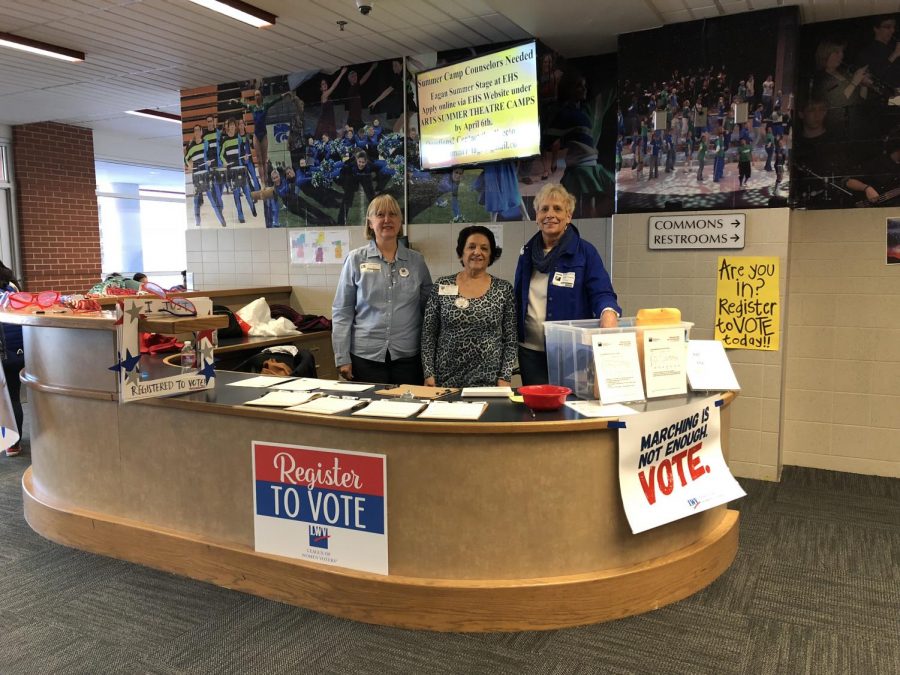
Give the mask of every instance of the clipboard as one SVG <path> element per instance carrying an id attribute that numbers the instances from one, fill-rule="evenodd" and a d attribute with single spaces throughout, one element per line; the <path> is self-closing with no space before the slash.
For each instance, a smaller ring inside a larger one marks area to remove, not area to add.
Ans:
<path id="1" fill-rule="evenodd" d="M 459 392 L 459 388 L 450 388 L 432 387 L 420 385 L 402 385 L 394 387 L 375 391 L 376 394 L 391 397 L 400 397 L 408 392 L 412 397 L 417 399 L 434 400 Z"/>

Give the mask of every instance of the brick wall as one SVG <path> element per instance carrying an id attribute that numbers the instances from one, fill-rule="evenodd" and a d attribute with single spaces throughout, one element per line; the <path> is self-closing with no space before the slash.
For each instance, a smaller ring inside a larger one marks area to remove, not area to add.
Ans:
<path id="1" fill-rule="evenodd" d="M 98 281 L 101 274 L 100 240 L 92 129 L 49 122 L 12 126 L 14 174 L 17 188 L 22 270 L 16 270 L 28 291 L 50 289 L 66 293 L 85 291 Z"/>

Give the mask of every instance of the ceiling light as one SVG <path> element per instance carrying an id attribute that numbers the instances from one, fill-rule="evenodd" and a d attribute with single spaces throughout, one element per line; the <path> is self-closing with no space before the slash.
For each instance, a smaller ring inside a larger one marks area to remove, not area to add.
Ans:
<path id="1" fill-rule="evenodd" d="M 72 62 L 80 62 L 85 60 L 85 53 L 18 36 L 3 32 L 0 32 L 0 46 L 8 47 L 40 55 L 59 59 Z"/>
<path id="2" fill-rule="evenodd" d="M 240 0 L 189 0 L 192 2 L 259 28 L 271 26 L 275 24 L 277 16 L 253 6 Z"/>
<path id="3" fill-rule="evenodd" d="M 137 110 L 125 111 L 126 113 L 138 116 L 181 124 L 181 116 L 174 114 L 152 109 L 141 109 Z"/>

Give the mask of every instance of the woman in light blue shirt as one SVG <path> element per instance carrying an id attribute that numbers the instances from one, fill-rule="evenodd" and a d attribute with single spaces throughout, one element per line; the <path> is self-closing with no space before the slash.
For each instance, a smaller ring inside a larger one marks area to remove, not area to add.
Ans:
<path id="1" fill-rule="evenodd" d="M 369 204 L 366 216 L 366 234 L 370 241 L 367 245 L 351 251 L 345 260 L 332 307 L 332 338 L 336 365 L 342 377 L 349 380 L 394 384 L 422 384 L 423 378 L 420 350 L 421 327 L 424 308 L 432 286 L 431 276 L 423 256 L 399 244 L 398 237 L 402 234 L 401 211 L 394 197 L 384 194 L 375 197 Z"/>

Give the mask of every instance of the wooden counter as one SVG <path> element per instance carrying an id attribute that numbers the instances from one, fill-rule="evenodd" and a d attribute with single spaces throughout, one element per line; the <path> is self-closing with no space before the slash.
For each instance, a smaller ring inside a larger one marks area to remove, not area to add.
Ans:
<path id="1" fill-rule="evenodd" d="M 184 291 L 167 293 L 171 297 L 208 297 L 217 305 L 223 305 L 235 310 L 239 309 L 260 297 L 265 297 L 269 305 L 274 304 L 291 305 L 293 286 L 266 286 L 264 287 L 257 287 L 233 289 L 212 289 L 197 291 Z M 104 296 L 95 299 L 104 308 L 112 308 L 120 298 L 116 296 Z"/>
<path id="2" fill-rule="evenodd" d="M 479 423 L 457 423 L 319 416 L 238 406 L 260 392 L 226 385 L 243 374 L 218 373 L 216 389 L 180 397 L 120 405 L 116 401 L 116 379 L 106 367 L 114 361 L 114 332 L 67 326 L 61 316 L 25 325 L 26 381 L 32 406 L 32 465 L 23 479 L 26 518 L 34 530 L 55 541 L 342 617 L 402 627 L 452 631 L 548 629 L 596 622 L 648 611 L 690 595 L 714 580 L 730 565 L 737 548 L 738 515 L 722 506 L 638 535 L 631 535 L 620 500 L 617 472 L 617 436 L 605 420 L 583 419 L 569 409 L 532 416 L 507 400 L 493 402 Z M 382 576 L 254 552 L 251 441 L 261 441 L 380 453 L 387 456 L 387 504 L 390 575 Z M 727 405 L 722 410 L 723 433 L 728 427 Z"/>
<path id="3" fill-rule="evenodd" d="M 318 331 L 288 336 L 274 337 L 245 336 L 225 341 L 213 351 L 221 368 L 233 368 L 255 352 L 270 346 L 290 344 L 310 351 L 315 357 L 318 377 L 338 379 L 338 373 L 334 361 L 330 331 Z M 24 312 L 0 312 L 0 321 L 25 326 L 39 326 L 62 329 L 68 331 L 79 329 L 106 330 L 111 335 L 100 339 L 114 340 L 115 318 L 112 310 L 106 310 L 97 315 L 64 313 L 54 311 L 40 314 Z M 202 330 L 208 328 L 221 328 L 227 326 L 227 317 L 220 315 L 202 318 L 141 319 L 140 329 L 149 332 L 184 333 L 193 330 Z M 93 340 L 87 334 L 67 332 L 68 338 L 80 344 L 81 339 Z"/>

